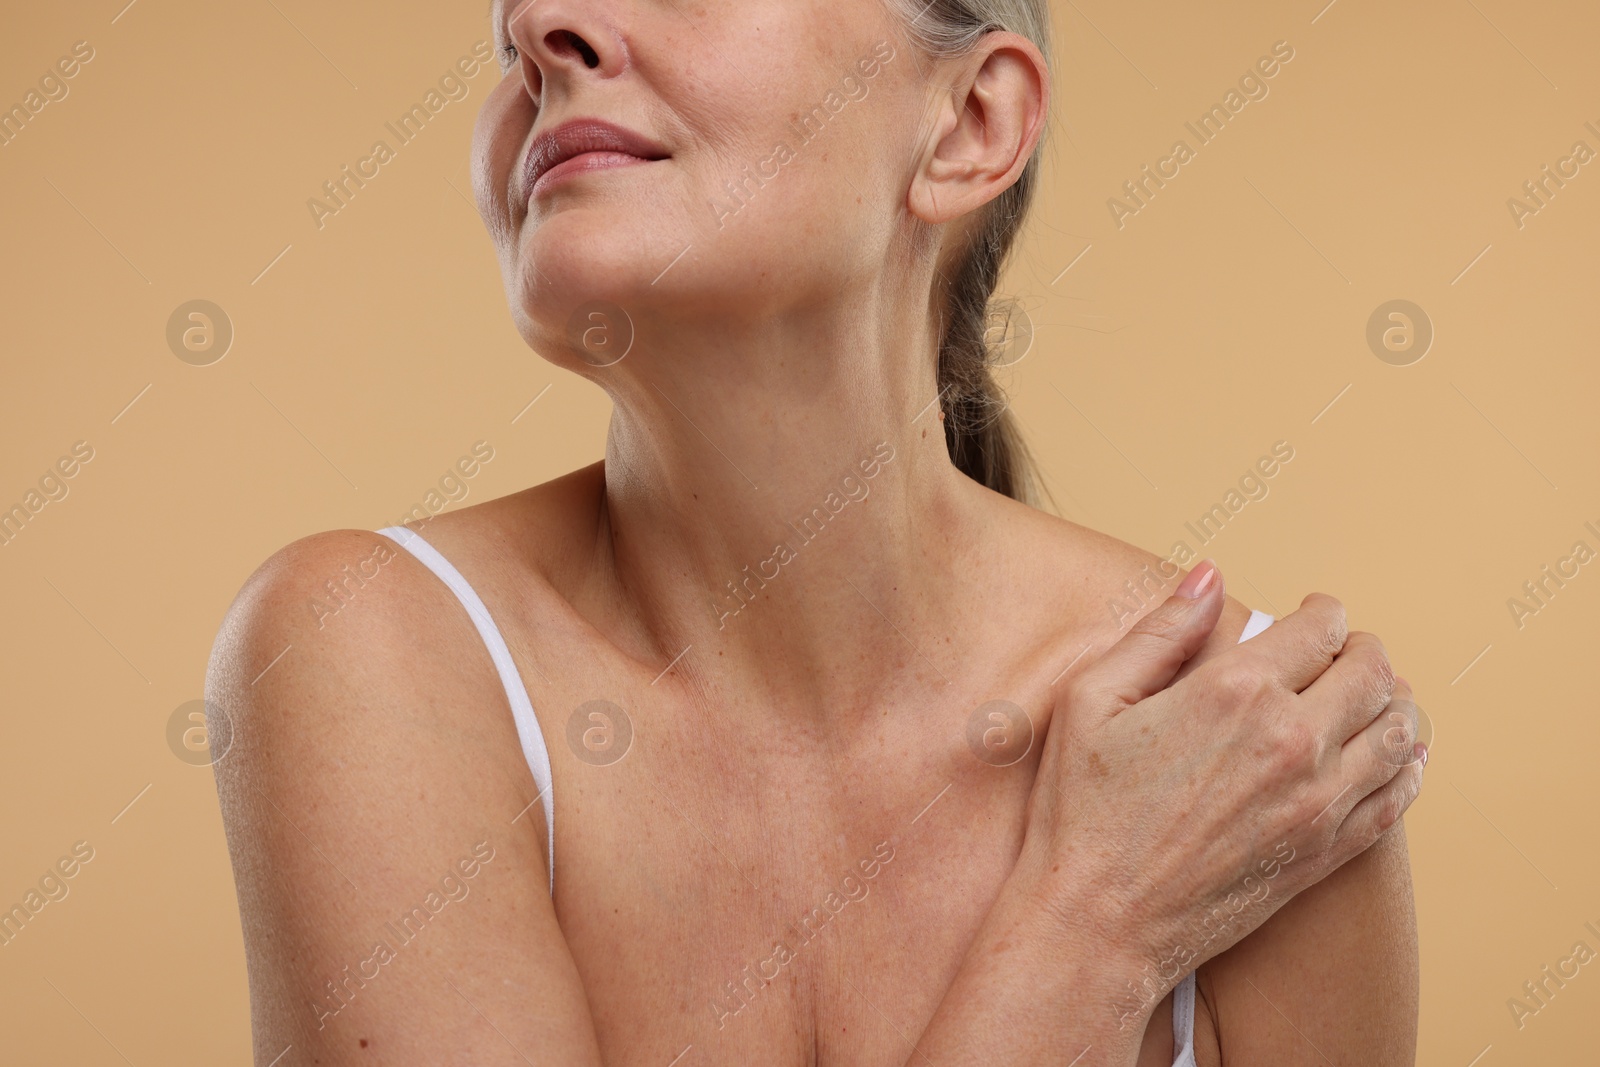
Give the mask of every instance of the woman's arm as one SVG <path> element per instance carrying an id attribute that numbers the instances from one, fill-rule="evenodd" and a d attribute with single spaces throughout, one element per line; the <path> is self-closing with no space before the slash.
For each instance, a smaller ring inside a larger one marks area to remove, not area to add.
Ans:
<path id="1" fill-rule="evenodd" d="M 206 700 L 227 710 L 235 727 L 232 748 L 215 768 L 241 909 L 251 991 L 255 1062 L 264 1067 L 293 1046 L 291 1062 L 342 1065 L 422 1064 L 524 1065 L 528 1062 L 599 1065 L 599 1053 L 583 988 L 548 895 L 543 816 L 524 765 L 509 768 L 503 754 L 521 752 L 509 716 L 484 713 L 505 703 L 486 652 L 462 616 L 448 590 L 405 553 L 398 553 L 332 616 L 312 606 L 330 600 L 323 584 L 372 554 L 379 535 L 339 530 L 304 539 L 276 553 L 245 585 L 222 625 L 207 675 Z"/>
<path id="2" fill-rule="evenodd" d="M 1149 1016 L 1150 1005 L 1125 1020 L 1117 1017 L 1118 985 L 1137 971 L 1137 954 L 1101 929 L 1095 919 L 1098 904 L 1086 886 L 1081 897 L 1066 887 L 1056 863 L 1041 866 L 1044 856 L 1025 853 L 983 922 L 953 981 L 906 1062 L 906 1067 L 935 1063 L 943 1067 L 986 1067 L 991 1064 L 1135 1067 Z"/>
<path id="3" fill-rule="evenodd" d="M 1198 973 L 1196 1056 L 1199 1067 L 1269 1063 L 1286 1067 L 1320 1067 L 1327 1063 L 1393 1067 L 1414 1064 L 1419 1006 L 1418 942 L 1404 823 L 1399 821 L 1370 848 L 1294 898 L 1249 937 L 1201 967 Z"/>

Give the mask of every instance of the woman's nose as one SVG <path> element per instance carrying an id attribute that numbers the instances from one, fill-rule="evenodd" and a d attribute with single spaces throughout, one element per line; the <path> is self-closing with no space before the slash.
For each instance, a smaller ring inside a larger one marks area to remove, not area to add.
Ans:
<path id="1" fill-rule="evenodd" d="M 525 0 L 510 19 L 511 36 L 520 53 L 524 80 L 531 96 L 540 103 L 548 81 L 576 77 L 588 73 L 608 77 L 618 73 L 625 60 L 626 52 L 611 24 L 597 8 L 607 6 L 594 0 Z"/>
<path id="2" fill-rule="evenodd" d="M 599 66 L 598 53 L 577 33 L 568 29 L 559 29 L 546 34 L 543 40 L 546 49 L 551 55 L 565 59 L 580 59 L 587 68 L 592 70 Z"/>

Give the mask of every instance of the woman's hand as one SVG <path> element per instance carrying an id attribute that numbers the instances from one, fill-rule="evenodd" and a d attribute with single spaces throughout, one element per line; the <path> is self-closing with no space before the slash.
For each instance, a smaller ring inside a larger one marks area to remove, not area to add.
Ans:
<path id="1" fill-rule="evenodd" d="M 1408 761 L 1416 731 L 1416 710 L 1373 634 L 1346 632 L 1343 607 L 1331 597 L 1316 593 L 1264 632 L 1178 674 L 1212 634 L 1224 606 L 1223 583 L 1203 564 L 1178 587 L 1181 592 L 1146 615 L 1112 649 L 1060 686 L 1036 776 L 1022 851 L 907 1065 L 936 1062 L 943 1067 L 1073 1063 L 1080 1067 L 1134 1067 L 1151 1010 L 1185 974 L 1255 930 L 1286 901 L 1371 845 L 1415 799 L 1421 784 L 1420 761 Z"/>
<path id="2" fill-rule="evenodd" d="M 1030 803 L 1027 836 L 1015 876 L 1034 886 L 1032 897 L 1055 913 L 1070 945 L 1092 947 L 1127 970 L 1113 1011 L 1140 1019 L 1182 976 L 1243 938 L 1295 895 L 1368 847 L 1401 816 L 1421 790 L 1422 760 L 1408 759 L 1417 730 L 1410 687 L 1393 674 L 1380 640 L 1366 632 L 1347 633 L 1343 607 L 1335 598 L 1315 593 L 1263 633 L 1205 662 L 1174 684 L 1171 679 L 1209 636 L 1223 607 L 1222 582 L 1204 564 L 1103 656 L 1061 684 Z"/>

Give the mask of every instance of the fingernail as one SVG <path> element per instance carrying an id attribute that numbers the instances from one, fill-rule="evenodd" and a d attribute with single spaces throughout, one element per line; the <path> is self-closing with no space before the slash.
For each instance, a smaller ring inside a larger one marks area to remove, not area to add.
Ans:
<path id="1" fill-rule="evenodd" d="M 1217 567 L 1212 559 L 1207 558 L 1194 568 L 1175 591 L 1175 595 L 1191 599 L 1200 597 L 1209 587 L 1217 574 Z"/>
<path id="2" fill-rule="evenodd" d="M 1408 680 L 1401 676 L 1395 674 L 1395 678 L 1397 682 L 1411 688 L 1411 685 Z"/>
<path id="3" fill-rule="evenodd" d="M 1417 742 L 1414 746 L 1414 757 L 1419 758 L 1425 768 L 1428 756 L 1427 748 L 1422 742 Z"/>

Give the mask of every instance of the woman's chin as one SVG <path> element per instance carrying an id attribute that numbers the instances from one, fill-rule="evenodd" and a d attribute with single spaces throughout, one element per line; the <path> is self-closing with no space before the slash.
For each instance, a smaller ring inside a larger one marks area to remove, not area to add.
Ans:
<path id="1" fill-rule="evenodd" d="M 560 214 L 546 222 L 521 245 L 514 268 L 518 275 L 516 295 L 523 307 L 568 309 L 586 301 L 600 299 L 624 304 L 630 297 L 647 292 L 662 270 L 682 248 L 681 244 L 654 269 L 652 247 L 671 243 L 642 232 L 637 226 L 627 228 L 609 223 L 589 224 L 597 212 L 574 211 Z"/>
<path id="2" fill-rule="evenodd" d="M 522 260 L 510 296 L 522 332 L 531 339 L 535 333 L 547 342 L 552 335 L 579 334 L 598 325 L 637 330 L 648 325 L 660 330 L 693 330 L 701 321 L 726 324 L 730 315 L 754 312 L 763 301 L 750 292 L 748 275 L 708 278 L 685 260 L 674 265 L 670 256 L 662 267 L 640 271 L 637 257 L 575 254 L 569 249 L 550 260 Z"/>

